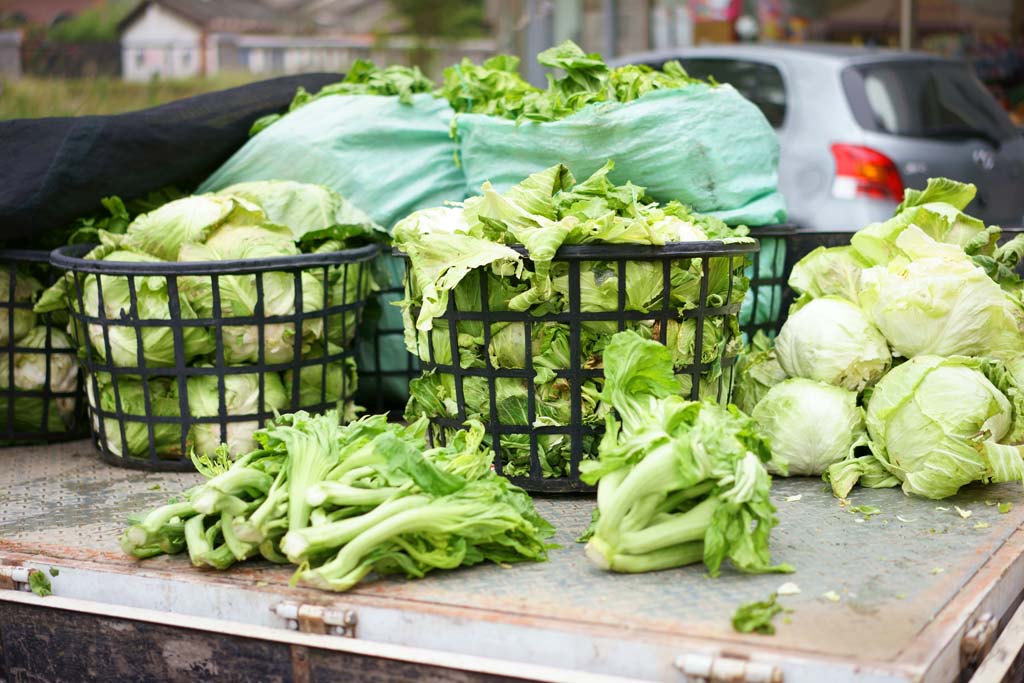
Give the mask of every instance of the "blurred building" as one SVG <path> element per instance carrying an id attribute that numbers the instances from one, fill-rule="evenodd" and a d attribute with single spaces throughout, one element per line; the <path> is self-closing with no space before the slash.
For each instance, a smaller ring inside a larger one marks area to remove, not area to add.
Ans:
<path id="1" fill-rule="evenodd" d="M 21 56 L 20 52 L 22 39 L 20 31 L 4 31 L 0 30 L 0 78 L 18 78 L 21 74 Z"/>
<path id="2" fill-rule="evenodd" d="M 309 71 L 343 71 L 357 59 L 371 59 L 379 63 L 422 63 L 426 60 L 446 65 L 467 56 L 479 61 L 495 53 L 494 41 L 488 38 L 464 40 L 388 34 L 407 28 L 385 0 L 216 0 L 146 0 L 120 23 L 123 77 L 127 80 L 148 80 L 154 77 L 179 78 L 211 75 L 224 70 L 240 70 L 258 74 L 281 74 Z"/>

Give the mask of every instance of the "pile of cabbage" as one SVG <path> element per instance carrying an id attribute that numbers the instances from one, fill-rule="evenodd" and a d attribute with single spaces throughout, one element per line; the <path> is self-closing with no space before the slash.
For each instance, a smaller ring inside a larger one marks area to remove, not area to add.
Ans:
<path id="1" fill-rule="evenodd" d="M 148 392 L 151 417 L 180 418 L 183 403 L 193 418 L 220 416 L 219 373 L 188 372 L 184 401 L 173 368 L 181 361 L 189 368 L 214 368 L 221 352 L 224 364 L 232 369 L 254 365 L 262 355 L 267 371 L 223 375 L 225 412 L 230 417 L 304 408 L 325 410 L 343 404 L 343 414 L 351 416 L 354 408 L 348 400 L 357 382 L 352 358 L 325 364 L 305 361 L 339 354 L 352 343 L 357 324 L 355 309 L 342 314 L 305 319 L 299 340 L 294 322 L 221 326 L 220 343 L 212 326 L 181 326 L 183 358 L 176 358 L 173 327 L 157 324 L 137 327 L 113 325 L 68 326 L 82 355 L 90 348 L 97 371 L 85 382 L 90 405 L 112 412 L 138 416 L 139 420 L 103 420 L 107 449 L 117 456 L 142 456 L 149 453 L 150 427 L 144 403 Z M 122 234 L 98 230 L 99 244 L 85 258 L 136 263 L 253 259 L 333 252 L 375 239 L 380 229 L 363 212 L 325 187 L 286 181 L 262 181 L 236 185 L 217 193 L 183 197 L 133 219 Z M 297 301 L 296 273 L 283 271 L 217 276 L 219 301 L 214 301 L 212 277 L 193 275 L 176 277 L 178 317 L 184 320 L 214 319 L 219 306 L 221 318 L 257 316 L 261 297 L 265 317 L 317 311 L 355 301 L 371 288 L 370 269 L 335 267 L 307 269 L 301 273 L 301 301 Z M 101 304 L 106 319 L 171 320 L 174 306 L 165 276 L 132 276 L 134 292 L 127 276 L 67 276 L 44 293 L 35 307 L 36 313 L 66 311 L 69 305 L 90 316 L 99 316 Z M 159 456 L 180 456 L 183 452 L 211 453 L 225 440 L 232 455 L 253 449 L 252 434 L 261 424 L 255 419 L 227 422 L 223 434 L 220 423 L 194 424 L 184 436 L 178 420 L 152 424 L 154 447 Z M 114 376 L 101 368 L 139 368 L 168 368 L 168 376 L 145 379 L 129 374 Z M 294 370 L 296 347 L 302 353 L 302 366 L 296 378 Z M 92 427 L 99 433 L 101 426 L 96 418 Z"/>
<path id="2" fill-rule="evenodd" d="M 975 194 L 975 186 L 944 179 L 930 179 L 925 190 L 908 190 L 893 219 L 868 226 L 852 235 L 850 246 L 816 249 L 795 266 L 788 283 L 800 294 L 772 348 L 759 338 L 741 361 L 734 401 L 757 420 L 772 444 L 777 472 L 799 475 L 824 474 L 837 496 L 845 497 L 856 483 L 870 487 L 902 486 L 904 492 L 940 500 L 972 482 L 1024 481 L 1024 308 L 1021 301 L 1022 281 L 1012 272 L 1024 252 L 1024 239 L 1017 238 L 999 247 L 1000 229 L 963 213 Z"/>
<path id="3" fill-rule="evenodd" d="M 40 264 L 26 264 L 0 266 L 0 432 L 10 435 L 21 433 L 38 433 L 59 434 L 73 428 L 79 406 L 75 393 L 78 387 L 78 367 L 70 338 L 64 332 L 34 313 L 32 307 L 43 288 L 41 281 L 29 271 Z M 23 395 L 29 392 L 40 392 L 35 395 Z"/>
<path id="4" fill-rule="evenodd" d="M 407 417 L 493 420 L 505 425 L 554 427 L 571 423 L 570 332 L 569 324 L 544 318 L 569 311 L 568 262 L 552 260 L 560 246 L 574 244 L 661 244 L 703 240 L 744 241 L 745 228 L 733 229 L 717 219 L 695 213 L 675 202 L 660 206 L 645 197 L 643 188 L 629 184 L 617 186 L 608 180 L 611 163 L 578 184 L 565 166 L 555 166 L 534 174 L 502 195 L 485 183 L 481 194 L 457 206 L 420 210 L 395 225 L 394 244 L 409 257 L 406 298 L 402 303 L 407 348 L 426 363 L 451 364 L 456 357 L 463 368 L 533 369 L 531 380 L 503 376 L 494 380 L 495 404 L 492 411 L 487 377 L 463 376 L 460 391 L 452 372 L 432 371 L 411 382 Z M 580 368 L 601 369 L 604 349 L 619 328 L 615 315 L 619 310 L 650 312 L 652 320 L 627 321 L 624 326 L 647 339 L 658 337 L 670 350 L 681 395 L 691 394 L 696 322 L 680 314 L 697 306 L 703 279 L 700 259 L 681 259 L 671 262 L 671 318 L 665 331 L 654 320 L 663 311 L 663 263 L 628 260 L 625 265 L 625 302 L 619 302 L 619 269 L 614 261 L 585 261 L 580 264 L 580 311 L 609 313 L 611 320 L 580 323 Z M 740 338 L 735 315 L 705 318 L 700 362 L 710 366 L 701 376 L 700 394 L 717 399 L 720 380 L 728 384 L 720 359 L 739 352 Z M 712 258 L 709 267 L 706 304 L 713 307 L 741 300 L 748 286 L 742 258 L 735 258 L 730 278 L 730 258 Z M 570 474 L 570 435 L 553 431 L 537 435 L 539 462 L 544 477 L 561 477 Z M 459 311 L 480 311 L 484 290 L 490 312 L 527 312 L 533 316 L 529 341 L 523 322 L 497 322 L 485 330 L 481 321 L 456 321 L 455 350 L 446 316 L 450 297 Z M 530 434 L 508 434 L 500 442 L 502 473 L 511 476 L 530 475 Z M 611 408 L 599 398 L 603 380 L 598 376 L 581 382 L 582 424 L 600 428 Z M 584 452 L 592 455 L 597 446 L 595 437 L 585 437 Z M 522 244 L 528 257 L 509 246 Z M 530 421 L 531 392 L 536 418 Z"/>

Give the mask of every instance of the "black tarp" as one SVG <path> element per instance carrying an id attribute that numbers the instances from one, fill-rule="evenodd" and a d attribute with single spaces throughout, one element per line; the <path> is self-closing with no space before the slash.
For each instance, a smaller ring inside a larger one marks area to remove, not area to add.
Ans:
<path id="1" fill-rule="evenodd" d="M 49 231 L 63 228 L 79 216 L 98 211 L 100 198 L 114 194 L 128 200 L 170 185 L 189 192 L 245 142 L 251 125 L 260 116 L 285 110 L 299 86 L 314 92 L 341 79 L 339 74 L 315 73 L 274 79 L 188 98 L 150 109 L 115 115 L 11 120 L 0 122 L 0 240 L 11 246 L 32 246 L 32 241 Z"/>

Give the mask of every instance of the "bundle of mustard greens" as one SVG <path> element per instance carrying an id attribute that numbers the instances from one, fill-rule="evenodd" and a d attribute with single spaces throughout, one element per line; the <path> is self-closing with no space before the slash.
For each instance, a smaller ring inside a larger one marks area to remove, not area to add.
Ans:
<path id="1" fill-rule="evenodd" d="M 425 449 L 425 420 L 405 426 L 387 422 L 385 415 L 370 416 L 340 427 L 337 414 L 314 416 L 300 412 L 283 416 L 255 434 L 256 449 L 231 462 L 224 448 L 213 458 L 194 458 L 207 481 L 139 518 L 121 536 L 123 551 L 139 559 L 187 551 L 193 565 L 225 569 L 238 562 L 259 557 L 273 562 L 297 564 L 295 579 L 302 584 L 337 591 L 348 590 L 371 573 L 422 577 L 426 572 L 485 562 L 545 561 L 554 529 L 536 511 L 528 495 L 491 470 L 492 452 L 482 447 L 483 425 L 471 423 L 444 447 Z"/>

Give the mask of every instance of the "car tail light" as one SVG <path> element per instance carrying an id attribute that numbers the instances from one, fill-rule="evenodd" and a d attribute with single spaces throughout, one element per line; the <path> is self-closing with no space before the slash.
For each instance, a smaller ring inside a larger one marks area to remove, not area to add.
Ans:
<path id="1" fill-rule="evenodd" d="M 849 199 L 863 197 L 900 202 L 903 198 L 904 186 L 898 170 L 893 161 L 882 153 L 867 147 L 844 144 L 832 144 L 831 149 L 836 165 L 836 176 L 832 190 L 833 197 Z"/>

